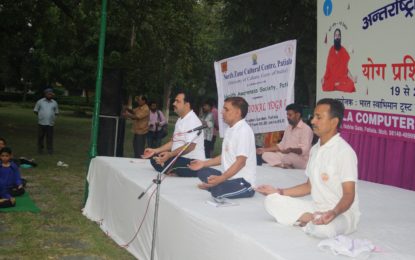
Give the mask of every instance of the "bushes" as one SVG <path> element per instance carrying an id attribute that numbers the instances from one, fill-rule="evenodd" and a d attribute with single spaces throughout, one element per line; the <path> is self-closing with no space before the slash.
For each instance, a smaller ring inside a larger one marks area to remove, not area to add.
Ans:
<path id="1" fill-rule="evenodd" d="M 86 98 L 78 96 L 64 96 L 56 94 L 55 99 L 60 105 L 82 106 L 83 107 L 93 107 L 93 103 L 94 98 L 92 96 L 89 100 L 89 102 L 87 102 Z M 23 94 L 19 93 L 1 92 L 0 93 L 0 100 L 2 101 L 15 102 L 22 102 L 23 98 Z M 27 94 L 26 99 L 27 102 L 35 102 L 42 97 L 42 96 L 34 94 Z"/>
<path id="2" fill-rule="evenodd" d="M 93 105 L 92 101 L 95 99 L 90 98 L 90 102 L 86 102 L 86 98 L 81 97 L 77 96 L 61 96 L 57 95 L 55 98 L 59 105 L 59 109 L 62 111 L 72 111 L 74 116 L 79 117 L 89 117 L 93 110 Z M 0 92 L 0 99 L 2 102 L 0 106 L 8 106 L 11 105 L 10 103 L 13 103 L 19 107 L 33 109 L 35 102 L 41 98 L 37 95 L 29 94 L 27 97 L 26 102 L 22 102 L 23 97 L 21 93 Z M 9 105 L 7 103 L 5 102 L 9 102 Z"/>
<path id="3" fill-rule="evenodd" d="M 60 105 L 68 105 L 79 106 L 92 107 L 93 105 L 93 103 L 92 103 L 94 99 L 92 98 L 89 99 L 89 102 L 86 101 L 88 100 L 84 97 L 76 96 L 56 96 L 55 99 L 59 104 Z"/>
<path id="4" fill-rule="evenodd" d="M 23 99 L 23 94 L 19 93 L 4 92 L 0 92 L 0 99 L 1 101 L 16 102 L 21 102 Z M 38 97 L 33 94 L 27 94 L 26 97 L 26 101 L 36 101 Z"/>

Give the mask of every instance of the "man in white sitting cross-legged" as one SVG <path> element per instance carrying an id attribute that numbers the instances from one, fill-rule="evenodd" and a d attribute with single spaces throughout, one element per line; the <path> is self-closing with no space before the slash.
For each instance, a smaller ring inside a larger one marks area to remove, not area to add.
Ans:
<path id="1" fill-rule="evenodd" d="M 214 158 L 205 161 L 199 160 L 192 161 L 189 166 L 190 169 L 198 171 L 197 175 L 202 182 L 199 186 L 199 188 L 208 190 L 214 198 L 220 199 L 227 198 L 243 198 L 252 197 L 255 192 L 253 186 L 255 182 L 256 174 L 256 159 L 254 134 L 251 128 L 244 119 L 248 111 L 248 104 L 242 97 L 228 97 L 225 100 L 222 112 L 224 122 L 229 126 L 225 133 L 222 145 L 222 154 Z M 222 168 L 221 171 L 209 167 L 221 164 Z"/>
<path id="2" fill-rule="evenodd" d="M 176 96 L 173 105 L 174 110 L 179 117 L 176 122 L 174 132 L 172 137 L 168 142 L 161 146 L 156 148 L 146 148 L 142 157 L 145 158 L 151 158 L 150 162 L 156 171 L 161 172 L 174 160 L 175 160 L 169 171 L 164 173 L 171 175 L 175 175 L 181 177 L 196 177 L 198 172 L 190 170 L 187 166 L 192 160 L 197 159 L 201 160 L 205 159 L 204 140 L 202 130 L 199 132 L 191 130 L 202 126 L 202 123 L 192 109 L 190 92 L 182 90 Z M 176 160 L 176 158 L 181 152 L 181 154 Z"/>
<path id="3" fill-rule="evenodd" d="M 315 109 L 312 124 L 314 133 L 320 137 L 319 142 L 312 147 L 309 160 L 305 171 L 308 178 L 307 182 L 290 188 L 275 188 L 269 185 L 264 185 L 257 187 L 257 191 L 266 195 L 265 204 L 266 210 L 280 223 L 284 225 L 300 225 L 306 233 L 321 238 L 334 237 L 340 234 L 346 234 L 356 231 L 360 216 L 357 192 L 357 182 L 358 176 L 357 157 L 353 149 L 338 133 L 343 118 L 344 108 L 343 104 L 337 100 L 327 98 L 319 101 Z M 312 201 L 296 198 L 311 194 Z"/>

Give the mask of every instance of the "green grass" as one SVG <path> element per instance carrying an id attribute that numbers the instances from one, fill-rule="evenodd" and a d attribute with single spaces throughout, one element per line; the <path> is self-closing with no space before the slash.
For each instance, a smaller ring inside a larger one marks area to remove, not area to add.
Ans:
<path id="1" fill-rule="evenodd" d="M 55 131 L 55 153 L 51 155 L 40 155 L 36 154 L 37 119 L 32 110 L 27 105 L 23 107 L 9 103 L 0 105 L 0 136 L 6 139 L 13 150 L 15 157 L 23 156 L 35 159 L 39 166 L 31 169 L 21 169 L 22 176 L 28 180 L 27 190 L 41 211 L 40 213 L 19 212 L 5 213 L 0 213 L 0 259 L 135 259 L 126 250 L 120 247 L 103 233 L 97 224 L 92 222 L 82 215 L 84 186 L 86 177 L 91 128 L 91 119 L 74 117 L 72 111 L 62 111 L 56 122 Z M 126 155 L 131 155 L 131 135 L 127 130 L 126 145 Z M 55 164 L 60 161 L 70 164 L 68 168 L 59 167 Z"/>
<path id="2" fill-rule="evenodd" d="M 54 131 L 54 141 L 55 153 L 51 155 L 38 155 L 36 146 L 37 130 L 37 119 L 32 110 L 34 104 L 17 105 L 12 103 L 1 103 L 0 108 L 0 136 L 7 140 L 8 145 L 12 147 L 15 157 L 35 158 L 39 167 L 28 169 L 21 169 L 22 176 L 28 180 L 27 190 L 37 206 L 41 209 L 40 213 L 17 212 L 9 213 L 0 213 L 0 259 L 135 259 L 126 250 L 120 247 L 103 233 L 97 224 L 89 220 L 81 214 L 83 202 L 85 179 L 87 173 L 88 151 L 90 143 L 91 125 L 91 119 L 75 117 L 73 111 L 67 111 L 63 110 L 57 119 Z M 131 125 L 129 121 L 126 126 L 126 135 L 124 145 L 124 156 L 129 157 L 133 156 Z M 70 164 L 68 168 L 59 167 L 55 164 L 60 161 Z M 215 155 L 220 151 L 221 140 L 217 140 L 215 147 Z M 169 133 L 173 132 L 175 118 L 171 119 Z"/>

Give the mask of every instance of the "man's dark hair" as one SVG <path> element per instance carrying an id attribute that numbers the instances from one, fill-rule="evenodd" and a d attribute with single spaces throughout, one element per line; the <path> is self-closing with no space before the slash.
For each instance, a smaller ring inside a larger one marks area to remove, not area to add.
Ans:
<path id="1" fill-rule="evenodd" d="M 291 104 L 290 104 L 286 107 L 286 111 L 291 110 L 295 112 L 300 114 L 301 117 L 302 115 L 302 106 L 298 104 L 294 103 Z"/>
<path id="2" fill-rule="evenodd" d="M 248 112 L 248 106 L 249 106 L 247 102 L 244 98 L 240 97 L 229 97 L 225 99 L 224 102 L 229 102 L 233 105 L 232 106 L 237 108 L 240 109 L 241 113 L 241 117 L 244 118 L 245 118 Z"/>
<path id="3" fill-rule="evenodd" d="M 333 34 L 333 37 L 338 30 L 340 37 L 341 39 L 342 34 L 340 29 L 338 28 L 336 28 Z"/>
<path id="4" fill-rule="evenodd" d="M 5 144 L 3 145 L 7 145 L 7 143 L 5 139 L 1 137 L 0 136 L 0 141 L 1 141 Z"/>
<path id="5" fill-rule="evenodd" d="M 338 100 L 329 98 L 323 98 L 317 102 L 317 105 L 322 105 L 324 104 L 329 105 L 330 109 L 330 114 L 331 118 L 338 118 L 339 120 L 337 127 L 338 131 L 340 129 L 343 119 L 344 115 L 344 111 L 345 109 L 343 103 Z"/>
<path id="6" fill-rule="evenodd" d="M 194 100 L 192 95 L 191 95 L 190 91 L 183 89 L 182 89 L 178 91 L 177 92 L 176 96 L 180 94 L 183 94 L 184 96 L 184 103 L 189 103 L 190 107 L 190 109 L 193 109 L 193 100 Z"/>
<path id="7" fill-rule="evenodd" d="M 138 96 L 141 100 L 145 101 L 146 105 L 147 104 L 148 100 L 146 96 L 144 95 L 138 95 Z"/>
<path id="8" fill-rule="evenodd" d="M 213 103 L 209 101 L 211 100 L 206 100 L 201 104 L 204 105 L 210 105 L 208 106 L 213 107 L 212 104 Z"/>
<path id="9" fill-rule="evenodd" d="M 0 149 L 0 154 L 4 153 L 8 153 L 10 156 L 12 153 L 12 151 L 10 147 L 2 147 L 4 148 Z"/>
<path id="10" fill-rule="evenodd" d="M 208 98 L 206 102 L 213 108 L 213 107 L 217 107 L 217 100 L 213 98 Z"/>

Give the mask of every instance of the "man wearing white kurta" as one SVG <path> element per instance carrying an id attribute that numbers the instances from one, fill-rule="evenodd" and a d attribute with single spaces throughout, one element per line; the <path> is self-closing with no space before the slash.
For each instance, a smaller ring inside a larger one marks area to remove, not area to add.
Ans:
<path id="1" fill-rule="evenodd" d="M 222 113 L 223 119 L 229 126 L 225 133 L 224 139 L 222 145 L 222 154 L 216 157 L 206 161 L 196 160 L 191 162 L 189 166 L 192 170 L 198 170 L 198 177 L 202 182 L 199 186 L 199 188 L 208 190 L 214 198 L 239 198 L 252 197 L 255 192 L 253 188 L 255 184 L 256 170 L 256 163 L 255 140 L 253 131 L 244 119 L 248 110 L 248 104 L 242 97 L 230 97 L 225 100 Z M 208 167 L 222 164 L 222 172 L 218 170 Z"/>
<path id="2" fill-rule="evenodd" d="M 188 133 L 187 132 L 202 125 L 201 121 L 193 111 L 190 102 L 189 94 L 182 92 L 177 95 L 173 104 L 174 110 L 179 116 L 179 119 L 176 121 L 175 128 L 172 139 L 168 142 L 160 147 L 156 148 L 147 148 L 144 152 L 143 158 L 151 158 L 151 163 L 156 170 L 160 172 L 184 149 L 185 149 L 181 156 L 175 162 L 167 173 L 176 175 L 182 177 L 196 177 L 198 172 L 190 170 L 187 166 L 193 159 L 204 160 L 205 158 L 203 133 L 196 131 Z"/>
<path id="3" fill-rule="evenodd" d="M 342 103 L 333 99 L 322 99 L 317 104 L 312 122 L 313 130 L 320 138 L 318 143 L 311 148 L 309 161 L 306 168 L 307 182 L 290 188 L 281 189 L 266 185 L 258 186 L 257 191 L 267 195 L 265 202 L 266 210 L 280 223 L 284 225 L 301 225 L 306 233 L 320 238 L 333 237 L 340 234 L 347 234 L 356 230 L 360 215 L 356 185 L 358 177 L 357 162 L 356 154 L 350 146 L 338 133 L 343 117 L 344 107 Z M 303 196 L 311 194 L 311 201 L 294 198 Z"/>

